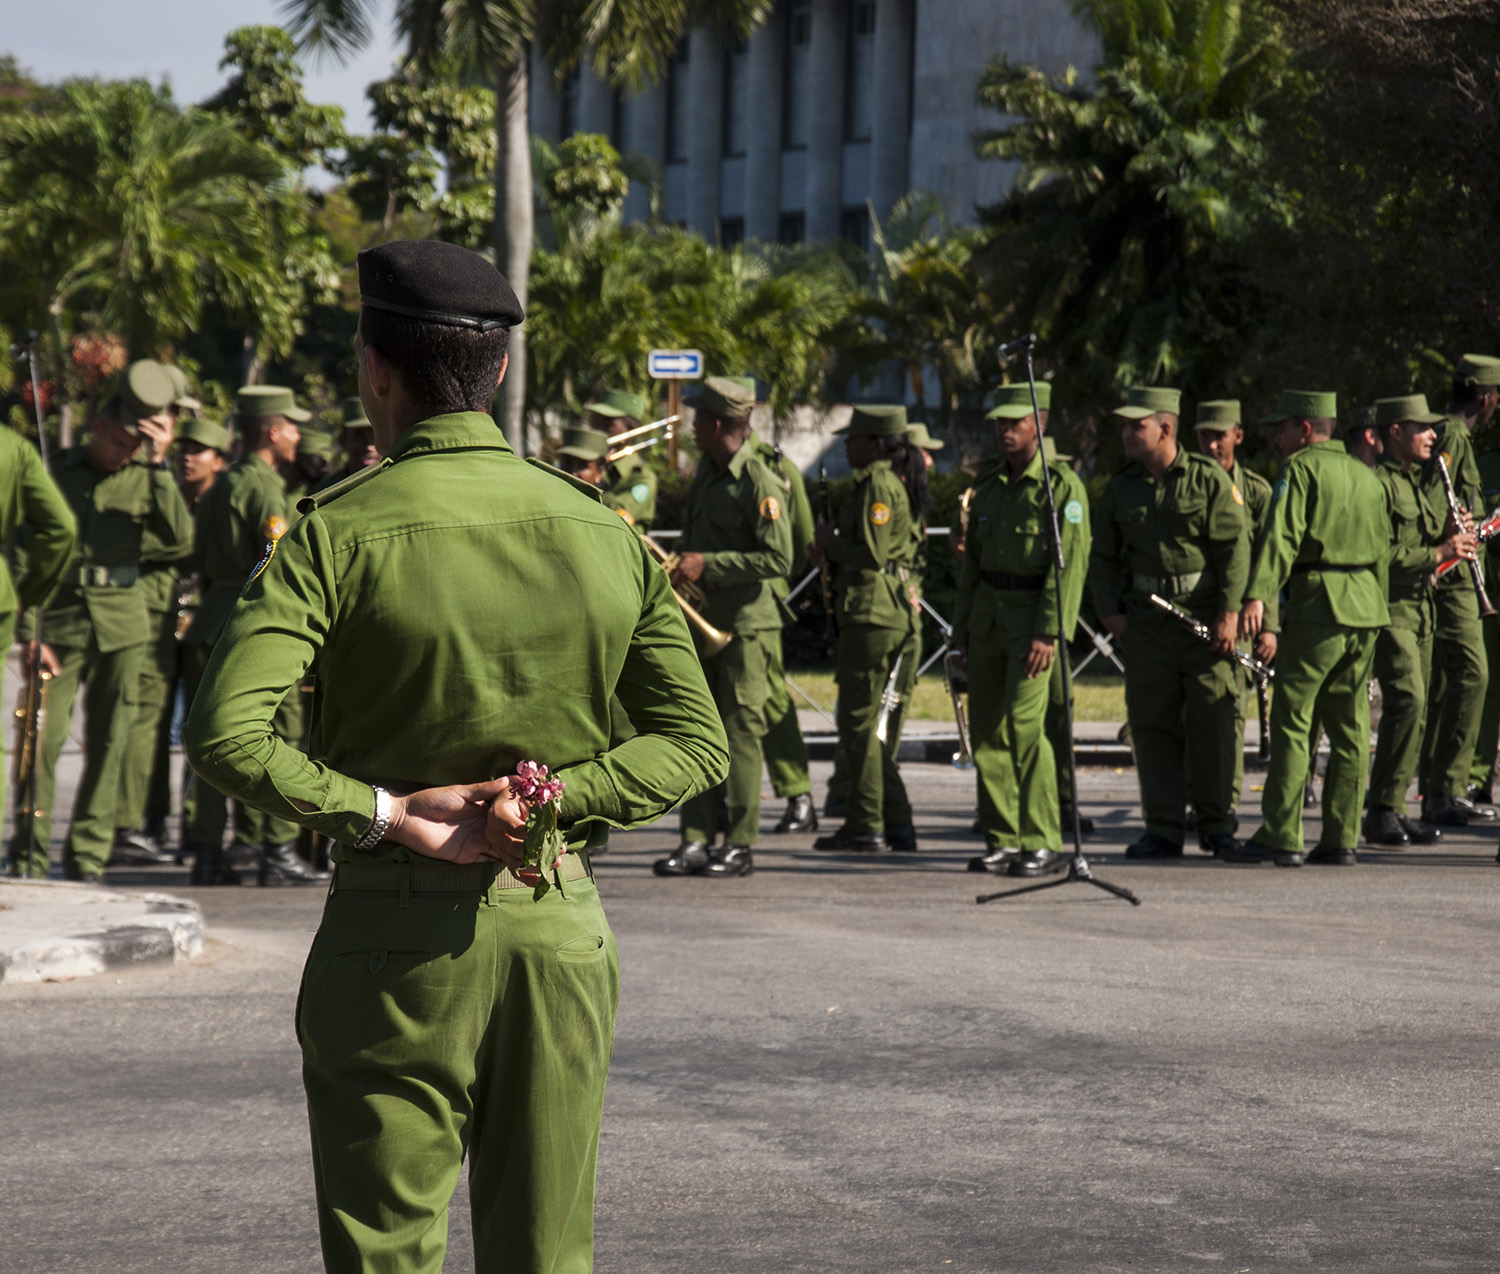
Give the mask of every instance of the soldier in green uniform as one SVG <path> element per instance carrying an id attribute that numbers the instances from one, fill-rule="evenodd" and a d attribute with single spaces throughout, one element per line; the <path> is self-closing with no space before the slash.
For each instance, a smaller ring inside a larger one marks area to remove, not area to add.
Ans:
<path id="1" fill-rule="evenodd" d="M 978 777 L 980 820 L 987 846 L 981 865 L 1024 877 L 1040 876 L 1064 867 L 1055 758 L 1045 729 L 1051 666 L 1062 657 L 1075 626 L 1088 568 L 1090 544 L 1086 491 L 1068 464 L 1045 459 L 1028 384 L 1001 387 L 988 419 L 994 420 L 999 456 L 980 467 L 964 530 L 965 549 L 953 621 L 953 646 L 965 658 L 968 673 L 971 738 Z M 1062 595 L 1058 593 L 1042 464 L 1049 464 L 1065 564 Z M 1036 385 L 1044 430 L 1053 385 Z"/>
<path id="2" fill-rule="evenodd" d="M 1470 415 L 1489 426 L 1474 433 L 1483 507 L 1490 512 L 1500 506 L 1500 437 L 1493 428 L 1494 414 L 1500 399 L 1500 360 L 1469 354 L 1455 368 L 1449 413 Z M 1468 799 L 1475 804 L 1493 804 L 1493 778 L 1500 735 L 1500 624 L 1492 623 L 1483 625 L 1487 665 L 1498 673 L 1488 679 L 1474 759 L 1470 769 Z M 1487 592 L 1493 601 L 1500 592 L 1500 538 L 1491 538 L 1482 557 Z"/>
<path id="3" fill-rule="evenodd" d="M 564 428 L 561 442 L 555 454 L 557 467 L 593 487 L 601 487 L 604 480 L 605 458 L 609 444 L 608 436 L 599 431 L 582 427 Z"/>
<path id="4" fill-rule="evenodd" d="M 243 455 L 206 496 L 195 511 L 202 599 L 184 639 L 189 699 L 249 574 L 269 549 L 287 532 L 289 521 L 282 470 L 294 462 L 301 424 L 310 414 L 296 405 L 291 389 L 275 386 L 248 386 L 236 396 L 236 422 L 246 447 Z M 312 884 L 327 880 L 326 874 L 312 870 L 295 854 L 296 825 L 286 818 L 241 804 L 236 813 L 236 842 L 255 856 L 260 883 Z M 202 884 L 236 884 L 239 878 L 221 850 L 228 813 L 223 797 L 206 784 L 200 784 L 187 841 L 194 856 L 193 881 Z M 283 740 L 299 735 L 285 705 L 278 704 L 278 731 Z"/>
<path id="5" fill-rule="evenodd" d="M 838 733 L 850 783 L 843 826 L 814 843 L 819 850 L 864 852 L 915 851 L 917 846 L 910 805 L 895 761 L 901 711 L 909 701 L 920 650 L 918 603 L 912 584 L 915 561 L 914 521 L 926 511 L 925 465 L 917 448 L 908 445 L 906 412 L 902 405 L 857 406 L 844 430 L 846 454 L 854 471 L 855 487 L 836 512 L 836 528 L 818 527 L 817 550 L 826 554 L 836 568 Z M 895 709 L 889 712 L 885 742 L 877 737 L 882 700 L 889 689 L 898 697 Z"/>
<path id="6" fill-rule="evenodd" d="M 7 554 L 0 550 L 0 657 L 10 650 L 19 614 L 37 606 L 45 606 L 59 585 L 72 556 L 78 528 L 73 513 L 44 466 L 37 448 L 12 429 L 0 429 L 0 549 L 10 548 L 22 531 L 26 536 L 24 566 L 19 580 L 13 580 Z M 0 731 L 0 823 L 3 819 L 9 772 L 4 766 L 7 731 Z"/>
<path id="7" fill-rule="evenodd" d="M 342 425 L 335 441 L 344 456 L 343 463 L 331 471 L 313 487 L 313 494 L 325 490 L 369 466 L 379 461 L 379 456 L 374 445 L 373 432 L 361 402 L 358 397 L 348 397 L 341 401 Z"/>
<path id="8" fill-rule="evenodd" d="M 331 485 L 328 480 L 334 470 L 335 442 L 331 436 L 319 430 L 309 428 L 300 432 L 294 461 L 284 472 L 286 502 L 290 517 L 301 498 L 312 491 Z"/>
<path id="9" fill-rule="evenodd" d="M 626 521 L 644 534 L 654 521 L 658 484 L 657 475 L 637 452 L 605 464 L 605 504 L 622 514 Z M 611 388 L 584 406 L 591 417 L 590 426 L 612 438 L 640 426 L 649 409 L 648 400 L 643 396 Z"/>
<path id="10" fill-rule="evenodd" d="M 1135 751 L 1146 830 L 1125 852 L 1133 858 L 1180 857 L 1185 833 L 1184 809 L 1191 798 L 1200 845 L 1218 855 L 1235 846 L 1234 792 L 1240 716 L 1237 667 L 1228 656 L 1236 639 L 1238 614 L 1248 576 L 1250 548 L 1242 493 L 1216 461 L 1178 445 L 1179 390 L 1135 387 L 1116 414 L 1123 418 L 1122 441 L 1128 464 L 1109 481 L 1095 511 L 1090 580 L 1097 609 L 1109 633 L 1120 643 L 1126 669 L 1126 708 Z M 1206 623 L 1214 634 L 1213 646 L 1206 645 L 1148 602 L 1154 592 Z M 1183 759 L 1191 752 L 1194 764 L 1185 776 Z"/>
<path id="11" fill-rule="evenodd" d="M 1342 443 L 1332 438 L 1338 412 L 1334 393 L 1283 390 L 1277 410 L 1262 423 L 1275 425 L 1274 446 L 1287 461 L 1274 487 L 1272 508 L 1251 577 L 1241 632 L 1257 639 L 1257 655 L 1276 659 L 1276 690 L 1273 698 L 1271 758 L 1262 800 L 1262 825 L 1250 839 L 1220 858 L 1232 862 L 1274 862 L 1277 866 L 1300 867 L 1304 862 L 1303 799 L 1309 773 L 1313 720 L 1320 720 L 1329 740 L 1330 756 L 1323 785 L 1323 836 L 1306 861 L 1329 864 L 1354 863 L 1369 754 L 1369 705 L 1367 691 L 1377 632 L 1390 622 L 1386 582 L 1391 539 L 1382 486 L 1369 467 L 1348 455 Z M 1287 590 L 1279 635 L 1263 631 L 1266 603 Z"/>
<path id="12" fill-rule="evenodd" d="M 673 586 L 697 585 L 704 592 L 703 618 L 734 639 L 721 651 L 702 662 L 729 743 L 730 767 L 723 787 L 705 791 L 682 806 L 680 846 L 653 866 L 657 875 L 743 876 L 753 871 L 753 848 L 758 838 L 760 792 L 769 680 L 780 640 L 781 614 L 772 583 L 790 572 L 794 534 L 784 506 L 785 490 L 781 477 L 761 460 L 749 440 L 754 395 L 728 378 L 708 378 L 694 400 L 694 435 L 703 457 L 689 493 Z M 714 846 L 721 805 L 727 818 L 724 843 Z"/>
<path id="13" fill-rule="evenodd" d="M 335 839 L 336 878 L 305 969 L 299 1016 L 324 1262 L 334 1274 L 380 1269 L 435 1274 L 443 1267 L 449 1201 L 467 1157 L 476 1263 L 481 1270 L 576 1271 L 591 1269 L 595 1164 L 618 990 L 618 956 L 584 853 L 566 853 L 541 898 L 519 852 L 529 806 L 508 784 L 523 760 L 545 764 L 566 783 L 556 811 L 567 846 L 580 849 L 595 826 L 642 826 L 725 776 L 726 742 L 666 574 L 598 497 L 549 467 L 516 458 L 486 412 L 505 367 L 506 329 L 522 315 L 495 268 L 464 248 L 436 242 L 393 242 L 360 254 L 359 383 L 384 459 L 358 478 L 305 500 L 302 520 L 266 554 L 215 651 L 185 732 L 192 764 L 233 795 Z M 269 720 L 310 667 L 319 685 L 312 757 L 276 739 Z M 616 694 L 639 732 L 612 748 L 606 708 Z"/>
<path id="14" fill-rule="evenodd" d="M 1452 526 L 1446 504 L 1435 508 L 1421 468 L 1431 456 L 1441 415 L 1429 412 L 1424 395 L 1380 399 L 1374 404 L 1384 459 L 1375 471 L 1385 493 L 1390 532 L 1388 575 L 1389 626 L 1377 634 L 1373 670 L 1381 686 L 1383 707 L 1370 779 L 1364 838 L 1376 845 L 1432 844 L 1439 834 L 1405 817 L 1406 792 L 1416 772 L 1426 711 L 1435 621 L 1432 574 L 1439 562 L 1473 554 L 1474 539 Z"/>
<path id="15" fill-rule="evenodd" d="M 1427 722 L 1418 773 L 1425 822 L 1462 827 L 1471 821 L 1493 819 L 1496 810 L 1470 802 L 1466 796 L 1485 700 L 1488 680 L 1484 628 L 1470 572 L 1462 568 L 1448 572 L 1435 588 L 1436 618 Z M 1426 464 L 1426 477 L 1438 506 L 1446 508 L 1446 495 L 1437 463 L 1440 455 L 1446 463 L 1461 507 L 1478 520 L 1484 517 L 1482 486 L 1471 433 L 1484 425 L 1494 410 L 1494 400 L 1487 393 L 1474 393 L 1455 403 L 1439 427 L 1433 458 Z M 1455 396 L 1462 393 L 1461 381 L 1480 377 L 1500 377 L 1500 360 L 1467 354 L 1454 373 Z"/>
<path id="16" fill-rule="evenodd" d="M 69 729 L 74 700 L 82 688 L 85 708 L 85 760 L 64 852 L 63 870 L 68 879 L 90 881 L 101 878 L 114 840 L 123 769 L 129 745 L 141 667 L 151 633 L 145 595 L 139 585 L 143 537 L 149 529 L 163 554 L 172 555 L 191 543 L 191 520 L 166 463 L 172 425 L 169 408 L 176 391 L 162 364 L 144 359 L 128 366 L 90 424 L 90 439 L 59 454 L 52 474 L 78 525 L 78 543 L 58 589 L 44 612 L 43 662 L 54 672 L 37 781 L 36 854 L 30 854 L 31 828 L 18 824 L 11 852 L 12 867 L 23 874 L 46 876 L 57 761 Z M 147 448 L 148 464 L 131 463 L 140 447 Z"/>

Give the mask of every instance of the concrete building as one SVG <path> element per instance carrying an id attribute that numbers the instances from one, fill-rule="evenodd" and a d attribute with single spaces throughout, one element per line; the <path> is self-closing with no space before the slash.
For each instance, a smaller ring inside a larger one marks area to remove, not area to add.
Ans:
<path id="1" fill-rule="evenodd" d="M 939 194 L 956 222 L 973 222 L 978 206 L 1000 198 L 1015 176 L 1013 165 L 975 160 L 974 133 L 997 126 L 1001 117 L 978 106 L 975 89 L 986 64 L 1000 54 L 1059 73 L 1071 64 L 1086 72 L 1098 55 L 1095 40 L 1073 18 L 1067 0 L 778 0 L 772 17 L 747 43 L 725 42 L 708 30 L 695 31 L 683 42 L 664 82 L 639 96 L 622 97 L 585 69 L 558 85 L 549 68 L 534 54 L 532 115 L 534 131 L 554 141 L 579 131 L 607 134 L 618 149 L 648 155 L 664 174 L 664 216 L 726 246 L 743 239 L 788 243 L 839 237 L 865 245 L 869 229 L 866 200 L 881 217 L 910 189 Z M 646 195 L 633 190 L 627 216 L 645 218 Z"/>

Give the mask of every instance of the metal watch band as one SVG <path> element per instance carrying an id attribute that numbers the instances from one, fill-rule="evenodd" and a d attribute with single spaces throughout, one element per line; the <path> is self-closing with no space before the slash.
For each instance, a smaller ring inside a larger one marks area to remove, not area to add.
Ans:
<path id="1" fill-rule="evenodd" d="M 370 826 L 355 844 L 354 848 L 361 851 L 371 849 L 381 841 L 389 826 L 393 807 L 392 795 L 385 789 L 374 785 L 375 807 L 374 817 Z"/>

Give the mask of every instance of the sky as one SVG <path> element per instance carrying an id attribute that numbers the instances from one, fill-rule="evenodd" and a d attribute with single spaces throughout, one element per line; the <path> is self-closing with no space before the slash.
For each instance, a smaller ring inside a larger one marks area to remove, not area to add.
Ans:
<path id="1" fill-rule="evenodd" d="M 0 29 L 0 53 L 11 53 L 23 68 L 43 82 L 74 76 L 168 80 L 179 103 L 192 104 L 210 96 L 226 79 L 218 69 L 225 35 L 237 26 L 280 24 L 278 0 L 9 0 Z M 372 43 L 346 67 L 304 59 L 305 90 L 310 100 L 343 106 L 346 126 L 354 132 L 370 131 L 368 105 L 363 96 L 365 85 L 388 74 L 396 51 L 391 39 L 391 0 L 377 0 Z"/>

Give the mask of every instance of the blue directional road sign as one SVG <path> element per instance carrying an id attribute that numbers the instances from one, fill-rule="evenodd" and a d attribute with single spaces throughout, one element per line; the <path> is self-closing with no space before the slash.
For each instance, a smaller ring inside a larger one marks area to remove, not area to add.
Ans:
<path id="1" fill-rule="evenodd" d="M 655 380 L 701 379 L 703 374 L 703 356 L 699 350 L 651 350 L 648 355 L 648 375 Z"/>

